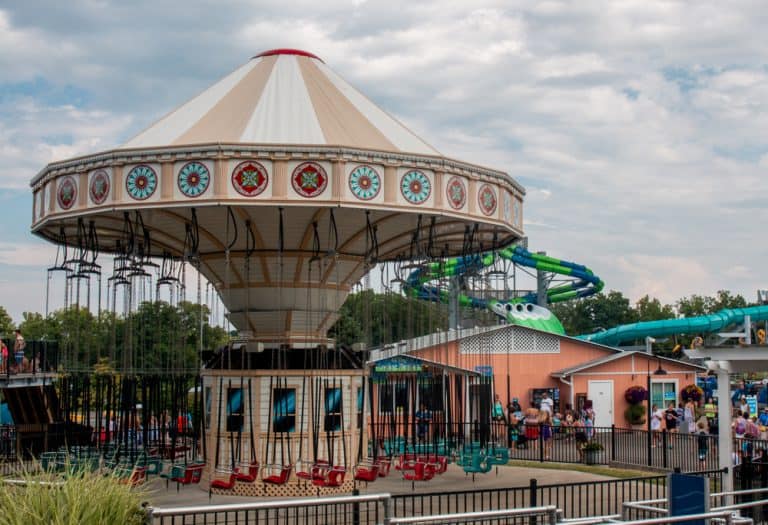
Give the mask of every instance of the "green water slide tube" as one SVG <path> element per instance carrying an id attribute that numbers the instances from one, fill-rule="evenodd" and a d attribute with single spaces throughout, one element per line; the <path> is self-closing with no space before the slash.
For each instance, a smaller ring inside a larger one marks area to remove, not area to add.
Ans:
<path id="1" fill-rule="evenodd" d="M 748 315 L 753 322 L 768 321 L 768 306 L 755 306 L 744 308 L 724 309 L 712 314 L 693 317 L 642 322 L 621 325 L 601 332 L 577 336 L 578 338 L 601 344 L 614 346 L 650 337 L 659 337 L 675 335 L 696 335 L 723 331 L 730 326 L 743 323 L 744 317 Z"/>

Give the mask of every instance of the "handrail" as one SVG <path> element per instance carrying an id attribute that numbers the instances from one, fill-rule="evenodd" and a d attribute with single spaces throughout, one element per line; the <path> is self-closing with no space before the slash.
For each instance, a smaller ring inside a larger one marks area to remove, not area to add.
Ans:
<path id="1" fill-rule="evenodd" d="M 347 496 L 283 500 L 216 505 L 204 505 L 180 507 L 147 507 L 149 519 L 156 517 L 167 517 L 194 514 L 207 514 L 217 512 L 228 512 L 265 510 L 285 508 L 355 503 L 377 502 L 381 501 L 386 502 L 391 500 L 391 494 L 387 493 Z"/>
<path id="2" fill-rule="evenodd" d="M 603 523 L 620 522 L 621 518 L 621 514 L 614 514 L 610 515 L 567 519 L 560 519 L 558 522 L 559 525 L 595 525 Z"/>
<path id="3" fill-rule="evenodd" d="M 486 511 L 457 513 L 436 515 L 394 518 L 384 521 L 388 525 L 430 523 L 444 521 L 458 522 L 462 520 L 469 520 L 473 521 L 488 518 L 495 518 L 545 515 L 549 516 L 551 525 L 555 525 L 557 523 L 557 513 L 558 509 L 553 505 L 548 506 L 511 509 L 506 509 Z"/>
<path id="4" fill-rule="evenodd" d="M 628 521 L 621 522 L 622 525 L 661 525 L 671 523 L 680 523 L 715 518 L 724 518 L 726 525 L 731 525 L 734 518 L 733 513 L 728 511 L 722 511 L 718 512 L 711 512 L 678 516 L 667 516 L 660 518 L 654 518 L 642 520 Z"/>

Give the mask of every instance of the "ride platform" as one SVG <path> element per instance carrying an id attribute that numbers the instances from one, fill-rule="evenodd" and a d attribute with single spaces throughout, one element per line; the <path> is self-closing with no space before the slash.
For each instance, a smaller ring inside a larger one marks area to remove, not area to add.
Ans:
<path id="1" fill-rule="evenodd" d="M 38 386 L 50 385 L 54 380 L 58 378 L 59 374 L 52 372 L 43 372 L 39 373 L 0 374 L 0 389 L 33 387 Z"/>

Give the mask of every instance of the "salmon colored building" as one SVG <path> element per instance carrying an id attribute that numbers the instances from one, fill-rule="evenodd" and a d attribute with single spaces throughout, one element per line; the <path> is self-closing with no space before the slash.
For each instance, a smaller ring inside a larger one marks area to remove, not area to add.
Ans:
<path id="1" fill-rule="evenodd" d="M 443 333 L 411 340 L 377 353 L 373 359 L 405 354 L 492 377 L 492 393 L 482 389 L 469 390 L 469 403 L 489 407 L 490 399 L 478 400 L 471 397 L 498 395 L 504 406 L 517 397 L 522 407 L 537 406 L 541 393 L 547 389 L 555 403 L 555 411 L 564 411 L 570 407 L 580 407 L 591 404 L 595 413 L 595 426 L 602 427 L 610 426 L 629 427 L 624 415 L 628 404 L 623 396 L 628 387 L 635 385 L 646 387 L 649 376 L 651 381 L 652 402 L 662 406 L 671 402 L 680 403 L 680 389 L 695 382 L 696 375 L 707 370 L 691 363 L 649 355 L 640 351 L 624 351 L 574 338 L 512 325 L 503 325 L 494 327 Z M 653 373 L 660 369 L 667 374 Z"/>

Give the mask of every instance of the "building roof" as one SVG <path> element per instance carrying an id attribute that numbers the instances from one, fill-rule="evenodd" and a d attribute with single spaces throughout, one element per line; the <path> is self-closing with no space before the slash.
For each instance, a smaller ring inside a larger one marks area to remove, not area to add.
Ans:
<path id="1" fill-rule="evenodd" d="M 655 355 L 649 356 L 646 352 L 638 351 L 622 351 L 620 350 L 615 353 L 585 362 L 577 365 L 552 372 L 551 376 L 559 378 L 569 376 L 610 362 L 628 357 L 636 354 L 651 359 L 657 359 L 666 362 L 673 363 L 677 365 L 686 366 L 703 371 L 707 368 L 695 364 Z"/>
<path id="2" fill-rule="evenodd" d="M 336 74 L 317 55 L 296 49 L 276 49 L 258 54 L 243 65 L 179 107 L 124 144 L 118 149 L 164 147 L 197 144 L 231 143 L 335 146 L 434 156 L 442 155 Z"/>

